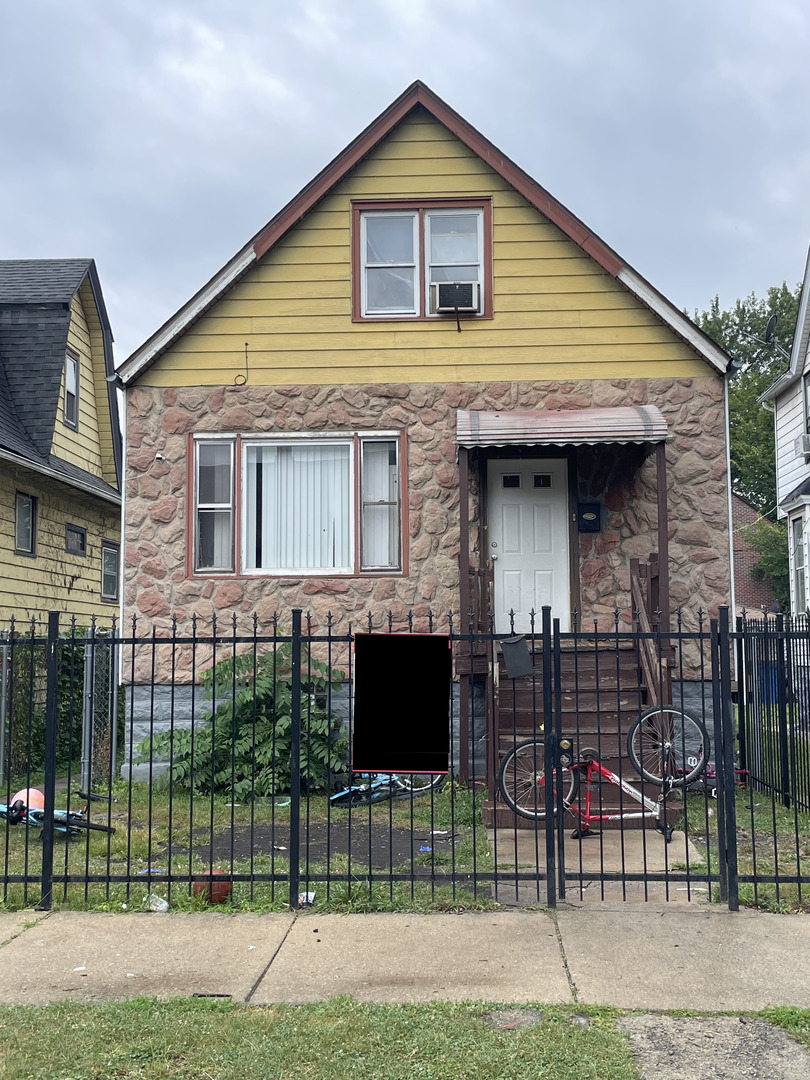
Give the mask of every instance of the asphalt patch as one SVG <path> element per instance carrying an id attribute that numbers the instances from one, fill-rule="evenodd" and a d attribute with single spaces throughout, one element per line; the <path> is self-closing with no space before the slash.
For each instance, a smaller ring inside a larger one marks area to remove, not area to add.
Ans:
<path id="1" fill-rule="evenodd" d="M 621 1017 L 616 1026 L 629 1036 L 630 1046 L 643 1080 L 806 1080 L 810 1075 L 810 1054 L 784 1031 L 761 1019 L 722 1016 L 683 1017 L 644 1014 Z"/>

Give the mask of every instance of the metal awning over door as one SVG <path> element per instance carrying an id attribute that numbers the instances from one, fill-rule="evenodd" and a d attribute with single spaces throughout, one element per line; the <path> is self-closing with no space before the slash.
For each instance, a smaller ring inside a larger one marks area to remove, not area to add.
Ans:
<path id="1" fill-rule="evenodd" d="M 667 422 L 658 408 L 651 404 L 619 407 L 553 411 L 547 410 L 493 412 L 473 410 L 458 410 L 457 415 L 457 443 L 461 446 L 472 447 L 524 445 L 546 445 L 649 444 L 659 443 L 667 439 Z"/>

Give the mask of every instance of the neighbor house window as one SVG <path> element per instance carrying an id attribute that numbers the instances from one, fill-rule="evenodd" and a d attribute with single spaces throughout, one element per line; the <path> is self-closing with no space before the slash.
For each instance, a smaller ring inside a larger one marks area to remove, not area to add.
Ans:
<path id="1" fill-rule="evenodd" d="M 119 546 L 111 542 L 102 541 L 101 593 L 102 599 L 108 601 L 117 601 L 119 594 L 118 588 L 119 582 Z"/>
<path id="2" fill-rule="evenodd" d="M 86 555 L 86 529 L 69 523 L 66 527 L 66 551 L 71 554 L 82 556 Z"/>
<path id="3" fill-rule="evenodd" d="M 78 428 L 78 399 L 79 359 L 68 352 L 65 359 L 65 385 L 64 408 L 64 420 L 67 425 L 74 428 Z"/>
<path id="4" fill-rule="evenodd" d="M 791 521 L 791 539 L 793 571 L 794 597 L 794 610 L 796 614 L 804 613 L 807 609 L 806 574 L 806 560 L 804 538 L 804 523 L 800 516 Z"/>
<path id="5" fill-rule="evenodd" d="M 396 436 L 355 434 L 331 438 L 242 439 L 240 456 L 235 454 L 235 442 L 199 440 L 196 445 L 196 504 L 197 530 L 194 566 L 197 571 L 227 572 L 237 567 L 246 574 L 348 574 L 364 571 L 398 571 L 401 567 L 400 437 Z M 241 550 L 237 561 L 233 522 L 237 502 L 241 527 Z"/>
<path id="6" fill-rule="evenodd" d="M 17 492 L 16 497 L 15 544 L 16 551 L 24 554 L 35 555 L 36 527 L 36 520 L 37 498 L 29 494 Z"/>
<path id="7" fill-rule="evenodd" d="M 478 283 L 478 313 L 485 314 L 490 311 L 491 277 L 489 242 L 491 208 L 489 203 L 466 200 L 429 200 L 424 203 L 354 203 L 355 256 L 354 275 L 354 318 L 385 318 L 434 317 L 437 313 L 432 284 L 448 282 Z"/>

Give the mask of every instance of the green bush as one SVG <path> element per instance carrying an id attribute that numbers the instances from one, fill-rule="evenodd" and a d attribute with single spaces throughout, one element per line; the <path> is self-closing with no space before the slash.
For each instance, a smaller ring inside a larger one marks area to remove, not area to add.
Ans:
<path id="1" fill-rule="evenodd" d="M 226 658 L 203 674 L 203 687 L 211 701 L 211 709 L 202 714 L 208 726 L 159 734 L 141 751 L 140 760 L 148 760 L 151 753 L 170 757 L 172 782 L 182 787 L 204 793 L 216 792 L 238 798 L 273 795 L 290 791 L 292 722 L 291 643 L 281 643 L 272 651 L 256 658 L 252 653 Z M 328 715 L 325 705 L 328 689 L 344 682 L 344 674 L 304 654 L 302 665 L 308 680 L 301 693 L 301 784 L 310 791 L 325 790 L 336 776 L 348 770 L 348 740 L 342 735 L 342 718 Z"/>

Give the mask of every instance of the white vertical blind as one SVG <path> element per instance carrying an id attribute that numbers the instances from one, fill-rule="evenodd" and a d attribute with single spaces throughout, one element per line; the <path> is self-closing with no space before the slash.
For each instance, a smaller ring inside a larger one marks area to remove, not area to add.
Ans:
<path id="1" fill-rule="evenodd" d="M 353 569 L 352 544 L 351 443 L 302 443 L 246 446 L 245 506 L 245 570 L 330 570 L 349 572 Z"/>

